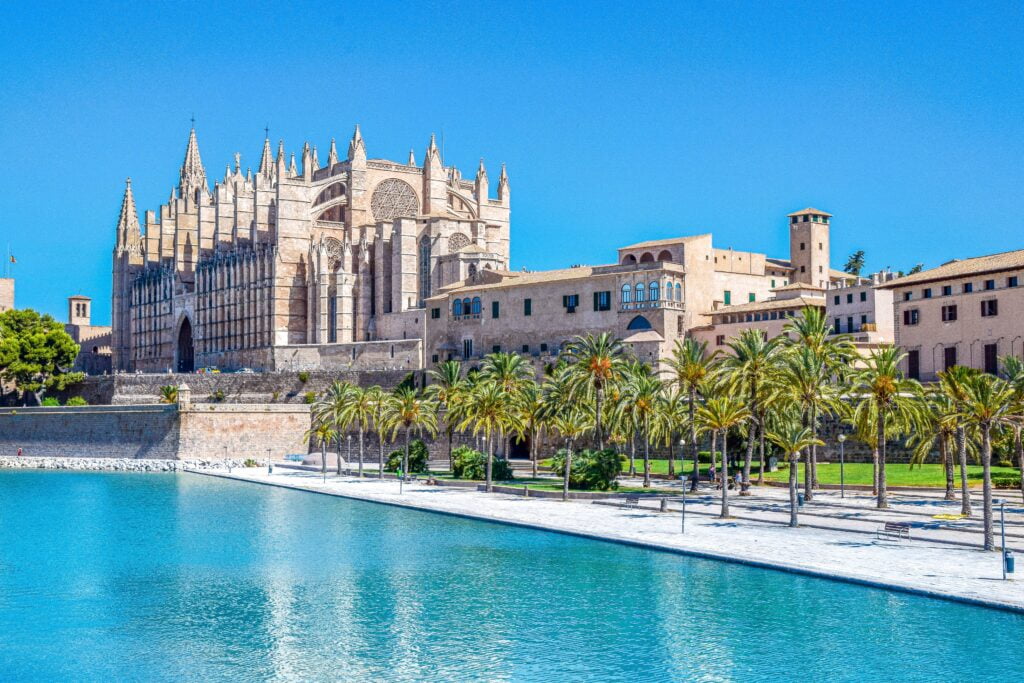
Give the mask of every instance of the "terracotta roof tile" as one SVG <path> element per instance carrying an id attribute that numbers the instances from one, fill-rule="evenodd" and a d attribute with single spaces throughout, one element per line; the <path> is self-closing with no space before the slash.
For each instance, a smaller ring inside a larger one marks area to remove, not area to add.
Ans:
<path id="1" fill-rule="evenodd" d="M 984 256 L 953 260 L 934 268 L 891 280 L 877 286 L 881 289 L 888 289 L 913 284 L 986 273 L 1024 268 L 1024 250 L 1016 250 Z"/>

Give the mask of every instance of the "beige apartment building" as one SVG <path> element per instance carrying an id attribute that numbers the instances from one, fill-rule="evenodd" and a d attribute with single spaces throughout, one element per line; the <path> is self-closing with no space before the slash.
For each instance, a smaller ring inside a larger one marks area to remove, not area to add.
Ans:
<path id="1" fill-rule="evenodd" d="M 822 288 L 839 274 L 829 268 L 829 237 L 831 214 L 811 208 L 788 215 L 790 253 L 787 259 L 714 247 L 711 234 L 642 242 L 619 248 L 616 263 L 537 272 L 516 272 L 497 269 L 480 271 L 426 299 L 424 339 L 427 365 L 446 359 L 474 360 L 494 351 L 514 351 L 550 362 L 577 335 L 610 332 L 621 338 L 638 358 L 652 363 L 669 354 L 675 342 L 696 329 L 708 326 L 717 312 L 762 302 L 790 292 L 815 293 L 823 306 Z M 799 297 L 794 297 L 789 308 L 799 310 Z"/>
<path id="2" fill-rule="evenodd" d="M 1020 286 L 1024 273 L 1024 249 L 985 256 L 950 261 L 936 268 L 882 283 L 878 287 L 893 293 L 895 341 L 907 354 L 903 368 L 908 376 L 925 381 L 935 380 L 938 372 L 954 365 L 973 367 L 990 373 L 998 373 L 1000 357 L 1008 355 L 1024 356 L 1024 290 Z"/>

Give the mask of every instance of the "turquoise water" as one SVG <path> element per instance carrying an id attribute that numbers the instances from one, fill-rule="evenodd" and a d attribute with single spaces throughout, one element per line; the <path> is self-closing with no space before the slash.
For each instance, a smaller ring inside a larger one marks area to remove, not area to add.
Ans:
<path id="1" fill-rule="evenodd" d="M 651 681 L 670 680 L 1020 680 L 1024 675 L 1024 616 L 816 579 L 516 528 L 199 476 L 1 471 L 0 476 L 0 680 L 14 680 L 549 680 Z"/>

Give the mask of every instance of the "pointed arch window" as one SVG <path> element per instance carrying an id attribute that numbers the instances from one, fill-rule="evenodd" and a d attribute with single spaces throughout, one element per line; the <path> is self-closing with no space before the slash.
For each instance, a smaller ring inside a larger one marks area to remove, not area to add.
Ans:
<path id="1" fill-rule="evenodd" d="M 420 307 L 424 307 L 424 300 L 431 295 L 431 279 L 430 275 L 431 261 L 431 241 L 429 236 L 425 235 L 420 239 L 419 256 L 419 265 Z"/>
<path id="2" fill-rule="evenodd" d="M 649 285 L 649 297 L 650 301 L 658 301 L 660 297 L 660 290 L 658 281 L 651 281 Z"/>
<path id="3" fill-rule="evenodd" d="M 630 284 L 623 284 L 621 290 L 621 299 L 622 303 L 630 303 L 631 299 L 632 288 Z"/>
<path id="4" fill-rule="evenodd" d="M 637 302 L 641 302 L 645 301 L 645 288 L 643 283 L 637 283 L 634 288 L 635 295 L 635 299 Z"/>
<path id="5" fill-rule="evenodd" d="M 652 326 L 648 319 L 641 315 L 640 315 L 633 318 L 627 326 L 627 330 L 641 330 L 652 329 Z"/>

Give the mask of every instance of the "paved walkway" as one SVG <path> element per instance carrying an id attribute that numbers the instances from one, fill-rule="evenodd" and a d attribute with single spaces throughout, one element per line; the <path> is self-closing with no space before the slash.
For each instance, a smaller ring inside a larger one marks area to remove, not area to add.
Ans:
<path id="1" fill-rule="evenodd" d="M 827 493 L 813 506 L 823 512 L 833 503 L 841 515 L 803 516 L 808 525 L 793 529 L 780 523 L 779 497 L 787 492 L 769 489 L 759 496 L 733 500 L 735 518 L 724 520 L 715 516 L 712 501 L 688 502 L 685 534 L 680 532 L 681 515 L 661 513 L 645 501 L 641 509 L 627 509 L 585 501 L 568 502 L 480 492 L 457 488 L 428 486 L 422 483 L 406 485 L 401 495 L 397 481 L 329 476 L 324 484 L 319 473 L 279 468 L 270 476 L 261 467 L 214 474 L 231 478 L 557 531 L 822 576 L 1024 611 L 1024 576 L 1014 581 L 1001 581 L 1000 555 L 944 541 L 977 532 L 923 528 L 911 532 L 920 538 L 907 542 L 876 540 L 867 527 L 878 524 L 862 512 L 864 499 L 834 502 Z M 899 508 L 881 516 L 906 514 Z M 1014 512 L 1017 528 L 1024 511 Z M 822 528 L 810 525 L 825 518 Z"/>

